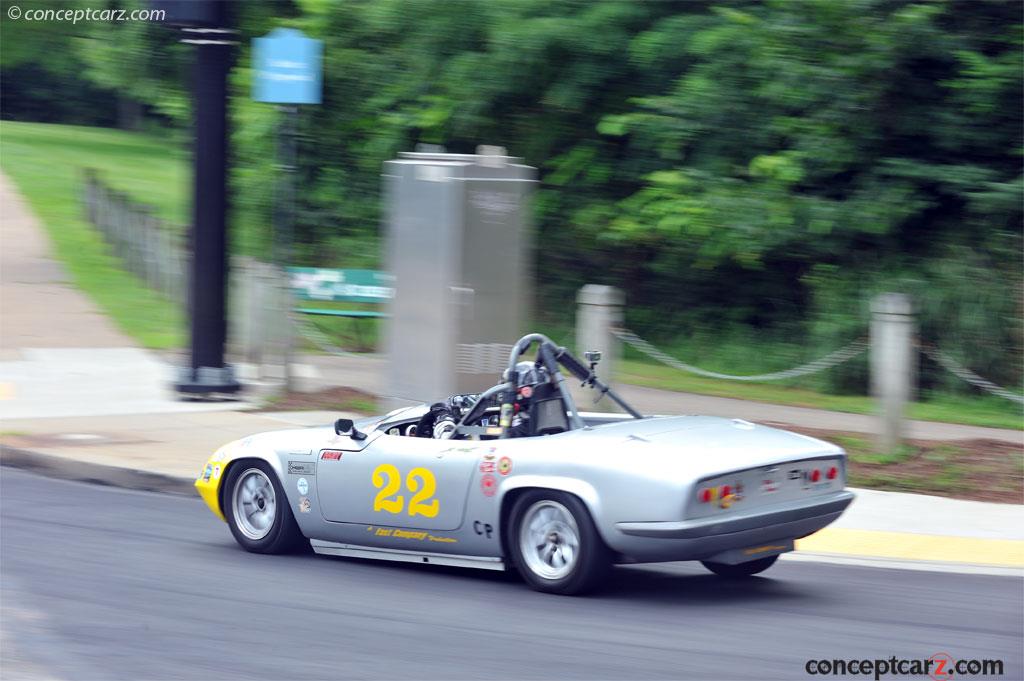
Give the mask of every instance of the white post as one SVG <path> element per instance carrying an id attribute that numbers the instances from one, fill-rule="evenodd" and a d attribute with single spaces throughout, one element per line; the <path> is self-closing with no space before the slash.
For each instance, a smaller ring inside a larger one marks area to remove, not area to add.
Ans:
<path id="1" fill-rule="evenodd" d="M 621 340 L 611 331 L 622 326 L 624 298 L 623 292 L 615 287 L 602 285 L 588 284 L 579 289 L 577 300 L 576 331 L 576 353 L 580 359 L 585 361 L 584 352 L 594 350 L 601 352 L 602 356 L 596 370 L 599 380 L 612 387 L 615 369 L 621 357 Z M 589 389 L 585 391 L 574 391 L 581 411 L 610 411 L 618 409 L 610 399 L 604 398 L 596 405 L 592 404 L 594 392 Z"/>
<path id="2" fill-rule="evenodd" d="M 870 334 L 871 391 L 877 402 L 880 419 L 878 443 L 879 451 L 884 453 L 893 452 L 902 441 L 904 410 L 913 393 L 912 383 L 916 375 L 914 345 L 915 326 L 911 300 L 907 295 L 895 293 L 883 293 L 874 298 L 871 306 L 872 314 Z"/>

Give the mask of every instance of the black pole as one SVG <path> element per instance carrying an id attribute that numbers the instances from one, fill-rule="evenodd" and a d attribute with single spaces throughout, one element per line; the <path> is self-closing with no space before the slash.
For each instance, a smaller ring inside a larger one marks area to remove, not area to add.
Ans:
<path id="1" fill-rule="evenodd" d="M 289 277 L 287 269 L 291 262 L 294 237 L 295 193 L 295 177 L 297 169 L 297 141 L 298 107 L 294 105 L 278 105 L 280 118 L 277 139 L 278 179 L 274 215 L 274 225 L 275 259 L 281 274 L 283 285 L 289 289 Z M 283 310 L 286 317 L 286 332 L 284 352 L 284 393 L 292 392 L 294 384 L 291 368 L 294 351 L 293 347 L 294 321 L 290 307 Z"/>
<path id="2" fill-rule="evenodd" d="M 224 361 L 226 333 L 227 234 L 226 230 L 228 149 L 227 79 L 232 53 L 231 41 L 214 38 L 210 33 L 196 33 L 196 39 L 187 41 L 196 45 L 194 84 L 195 127 L 193 215 L 191 239 L 192 248 L 190 273 L 191 363 L 183 369 L 176 388 L 180 393 L 193 394 L 236 393 L 240 388 L 233 371 Z"/>

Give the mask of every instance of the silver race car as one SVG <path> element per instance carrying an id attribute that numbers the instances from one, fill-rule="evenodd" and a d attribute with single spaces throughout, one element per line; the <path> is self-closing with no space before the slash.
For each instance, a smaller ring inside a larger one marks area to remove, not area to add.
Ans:
<path id="1" fill-rule="evenodd" d="M 846 457 L 842 449 L 826 442 L 740 420 L 701 416 L 642 416 L 594 376 L 598 353 L 587 353 L 589 366 L 539 333 L 518 340 L 500 384 L 480 394 L 452 396 L 440 403 L 397 410 L 383 416 L 356 421 L 340 419 L 331 427 L 269 432 L 229 443 L 212 455 L 195 484 L 201 496 L 245 549 L 262 554 L 311 549 L 323 554 L 503 570 L 513 568 L 536 590 L 574 595 L 599 585 L 614 563 L 699 560 L 714 573 L 729 577 L 749 576 L 767 569 L 798 540 L 830 524 L 851 502 L 854 494 L 844 489 Z M 619 404 L 626 414 L 579 413 L 567 388 L 562 370 Z M 536 361 L 519 361 L 536 344 Z"/>

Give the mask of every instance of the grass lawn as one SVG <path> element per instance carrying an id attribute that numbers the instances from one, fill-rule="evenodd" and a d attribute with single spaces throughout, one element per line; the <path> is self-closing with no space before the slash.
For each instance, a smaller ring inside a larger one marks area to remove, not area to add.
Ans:
<path id="1" fill-rule="evenodd" d="M 124 332 L 146 347 L 159 349 L 181 347 L 185 341 L 185 319 L 179 307 L 125 270 L 98 233 L 85 221 L 80 196 L 83 167 L 97 168 L 109 184 L 141 202 L 152 205 L 163 218 L 181 224 L 186 223 L 188 173 L 181 150 L 167 141 L 139 134 L 96 128 L 3 121 L 0 125 L 0 167 L 18 187 L 44 225 L 57 256 L 68 269 L 77 287 L 88 295 Z"/>

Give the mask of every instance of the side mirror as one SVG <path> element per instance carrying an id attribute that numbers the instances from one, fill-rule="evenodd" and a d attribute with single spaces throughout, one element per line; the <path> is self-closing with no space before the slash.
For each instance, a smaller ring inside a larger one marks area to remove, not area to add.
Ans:
<path id="1" fill-rule="evenodd" d="M 365 440 L 367 435 L 355 429 L 354 422 L 352 419 L 346 419 L 342 418 L 335 421 L 334 426 L 335 434 L 342 435 L 348 434 L 353 440 Z"/>

